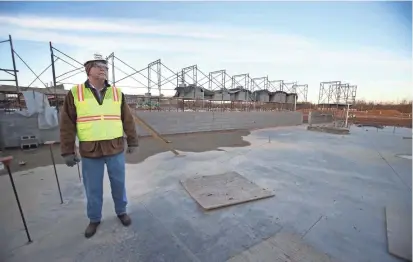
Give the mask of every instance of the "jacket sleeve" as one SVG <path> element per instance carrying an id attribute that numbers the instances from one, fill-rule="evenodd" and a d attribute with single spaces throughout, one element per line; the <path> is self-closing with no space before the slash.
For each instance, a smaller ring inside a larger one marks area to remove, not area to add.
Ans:
<path id="1" fill-rule="evenodd" d="M 127 137 L 127 142 L 128 146 L 138 146 L 138 135 L 136 129 L 136 125 L 131 111 L 127 103 L 126 102 L 124 94 L 122 92 L 122 95 L 121 116 L 124 131 Z"/>
<path id="2" fill-rule="evenodd" d="M 65 98 L 62 110 L 60 114 L 60 139 L 61 155 L 63 156 L 76 153 L 75 152 L 76 127 L 76 118 L 77 120 L 76 108 L 74 104 L 74 98 L 72 92 L 69 91 Z"/>

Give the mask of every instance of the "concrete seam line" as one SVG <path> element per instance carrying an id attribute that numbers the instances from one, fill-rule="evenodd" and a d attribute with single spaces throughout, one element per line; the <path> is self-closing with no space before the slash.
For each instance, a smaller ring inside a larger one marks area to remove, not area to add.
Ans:
<path id="1" fill-rule="evenodd" d="M 321 220 L 323 216 L 322 214 L 317 220 L 316 222 L 311 225 L 309 229 L 305 232 L 301 238 L 302 240 L 316 225 L 317 224 L 321 221 Z"/>
<path id="2" fill-rule="evenodd" d="M 182 241 L 171 231 L 165 226 L 163 222 L 148 209 L 145 203 L 143 203 L 144 206 L 147 211 L 153 218 L 159 222 L 166 231 L 167 232 L 171 235 L 174 240 L 175 241 L 182 247 L 184 251 L 192 260 L 197 262 L 201 262 L 198 258 Z"/>

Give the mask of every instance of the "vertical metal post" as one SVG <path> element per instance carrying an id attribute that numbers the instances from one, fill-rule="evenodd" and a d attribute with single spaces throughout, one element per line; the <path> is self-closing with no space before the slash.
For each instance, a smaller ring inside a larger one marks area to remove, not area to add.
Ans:
<path id="1" fill-rule="evenodd" d="M 161 64 L 160 59 L 157 63 L 157 73 L 158 81 L 157 81 L 159 93 L 159 98 L 161 95 L 161 76 L 162 78 L 161 69 Z"/>
<path id="2" fill-rule="evenodd" d="M 16 70 L 17 72 L 15 58 L 14 53 L 14 49 L 12 41 L 11 35 L 9 35 L 9 39 L 11 51 L 12 60 L 14 73 L 16 86 L 17 90 L 17 92 L 20 92 L 19 87 L 19 85 Z"/>
<path id="3" fill-rule="evenodd" d="M 115 83 L 115 64 L 114 66 L 115 56 L 113 51 L 111 55 L 112 57 L 112 84 L 114 87 Z"/>
<path id="4" fill-rule="evenodd" d="M 150 93 L 151 85 L 150 87 L 151 77 L 151 64 L 149 64 L 148 67 L 148 94 Z"/>
<path id="5" fill-rule="evenodd" d="M 50 152 L 53 165 L 56 179 L 59 193 L 61 202 L 61 204 L 63 204 L 63 200 L 59 181 L 56 168 L 55 163 L 54 157 L 52 149 L 52 144 L 50 144 Z"/>
<path id="6" fill-rule="evenodd" d="M 212 90 L 212 73 L 210 72 L 208 76 L 208 89 L 211 90 Z"/>
<path id="7" fill-rule="evenodd" d="M 55 95 L 56 109 L 59 114 L 59 108 L 57 99 L 56 88 L 57 83 L 56 82 L 55 66 L 54 63 L 54 56 L 52 42 L 50 41 L 49 43 L 51 55 L 51 62 L 52 72 L 53 80 L 53 84 L 55 88 Z"/>
<path id="8" fill-rule="evenodd" d="M 349 110 L 349 104 L 347 104 L 347 108 L 345 122 L 345 127 L 348 128 L 348 124 Z"/>
<path id="9" fill-rule="evenodd" d="M 179 72 L 176 73 L 177 80 L 176 87 L 179 87 Z"/>
<path id="10" fill-rule="evenodd" d="M 179 89 L 178 90 L 179 84 L 179 72 L 177 72 L 176 75 L 176 80 L 177 78 L 176 85 L 177 90 L 176 88 L 177 92 Z M 178 113 L 179 110 L 179 98 L 178 100 L 179 95 L 175 98 L 176 104 L 176 109 Z"/>
<path id="11" fill-rule="evenodd" d="M 15 54 L 14 49 L 11 35 L 9 35 L 9 40 L 11 52 L 13 66 L 15 81 L 17 92 L 17 97 L 19 109 L 19 110 L 23 109 L 21 108 L 20 99 L 20 92 L 18 80 L 16 64 L 15 59 L 14 52 Z"/>
<path id="12" fill-rule="evenodd" d="M 21 205 L 18 195 L 17 191 L 12 174 L 10 168 L 10 162 L 12 159 L 12 157 L 5 157 L 7 158 L 2 158 L 1 162 L 3 163 L 7 170 L 12 186 L 16 200 L 19 210 L 26 233 L 28 240 L 29 243 L 33 242 L 32 241 L 28 229 L 24 215 Z"/>
<path id="13" fill-rule="evenodd" d="M 77 163 L 76 163 L 78 171 L 79 180 L 81 183 L 81 177 L 79 164 Z"/>
<path id="14" fill-rule="evenodd" d="M 294 93 L 294 111 L 296 111 L 296 103 L 297 97 L 296 93 Z"/>
<path id="15" fill-rule="evenodd" d="M 225 70 L 222 77 L 223 79 L 222 93 L 221 106 L 221 111 L 225 111 L 224 106 L 223 99 L 224 101 L 223 97 L 224 99 L 224 93 L 226 90 L 225 83 L 226 85 L 226 72 Z"/>

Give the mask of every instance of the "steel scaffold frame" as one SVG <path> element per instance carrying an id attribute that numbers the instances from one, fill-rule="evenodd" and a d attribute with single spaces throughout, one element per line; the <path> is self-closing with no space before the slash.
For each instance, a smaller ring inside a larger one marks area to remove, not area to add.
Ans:
<path id="1" fill-rule="evenodd" d="M 351 85 L 347 83 L 343 83 L 340 81 L 327 81 L 323 82 L 320 82 L 319 94 L 318 105 L 331 105 L 333 104 L 337 106 L 341 104 L 354 104 L 356 99 L 357 85 Z"/>
<path id="2" fill-rule="evenodd" d="M 299 85 L 295 84 L 293 87 L 294 93 L 296 93 L 298 96 L 297 101 L 299 101 L 301 97 L 302 98 L 302 102 L 306 103 L 307 102 L 308 86 L 307 84 L 303 84 Z"/>
<path id="3" fill-rule="evenodd" d="M 12 39 L 10 34 L 9 36 L 9 39 L 0 41 L 0 44 L 3 43 L 9 42 L 12 60 L 13 69 L 0 68 L 0 72 L 4 72 L 14 77 L 14 79 L 0 79 L 0 82 L 14 82 L 14 83 L 16 87 L 17 94 L 17 98 L 19 109 L 20 110 L 21 110 L 20 97 L 20 93 L 18 81 L 18 77 L 17 75 L 18 71 L 16 67 L 15 57 L 14 56 L 15 52 L 14 51 Z"/>
<path id="4" fill-rule="evenodd" d="M 12 59 L 13 69 L 4 69 L 0 68 L 0 72 L 1 71 L 13 76 L 14 78 L 13 80 L 9 79 L 0 79 L 0 82 L 6 81 L 10 82 L 14 82 L 16 88 L 16 92 L 18 105 L 20 110 L 22 109 L 21 104 L 20 98 L 21 96 L 21 91 L 27 91 L 29 87 L 30 88 L 32 84 L 36 82 L 37 80 L 41 82 L 45 88 L 48 88 L 48 85 L 41 80 L 40 76 L 44 74 L 51 65 L 50 65 L 43 70 L 38 76 L 24 59 L 18 54 L 13 45 L 13 41 L 11 35 L 9 35 L 9 39 L 7 40 L 0 41 L 0 43 L 2 43 L 9 42 L 10 46 L 11 55 Z M 18 74 L 19 70 L 17 70 L 17 69 L 15 56 L 26 66 L 35 77 L 35 79 L 26 87 L 21 87 L 19 84 L 17 72 Z M 55 99 L 56 97 L 56 91 L 55 92 Z M 54 90 L 56 90 L 55 86 L 54 86 Z M 2 91 L 1 89 L 0 92 Z"/>
<path id="5" fill-rule="evenodd" d="M 249 73 L 234 75 L 230 76 L 225 69 L 210 72 L 206 74 L 201 71 L 197 65 L 182 68 L 179 72 L 175 72 L 163 64 L 160 59 L 154 61 L 150 63 L 143 69 L 137 70 L 120 59 L 112 52 L 106 59 L 112 68 L 111 77 L 111 84 L 117 84 L 127 78 L 133 79 L 141 85 L 133 88 L 146 88 L 147 92 L 146 94 L 151 97 L 153 88 L 158 88 L 159 96 L 163 96 L 162 91 L 167 89 L 162 86 L 172 82 L 176 79 L 177 85 L 182 84 L 192 84 L 211 91 L 219 90 L 228 91 L 237 87 L 242 86 L 246 91 L 245 95 L 251 93 L 249 98 L 245 97 L 245 101 L 257 100 L 252 98 L 252 92 L 260 90 L 266 90 L 270 92 L 281 91 L 299 94 L 299 100 L 307 102 L 308 84 L 299 84 L 296 81 L 287 83 L 282 80 L 275 80 L 271 81 L 268 76 L 252 78 Z M 50 49 L 51 64 L 47 67 L 38 75 L 31 69 L 19 55 L 12 50 L 13 61 L 15 69 L 15 62 L 14 55 L 16 54 L 36 77 L 29 85 L 29 87 L 38 79 L 45 87 L 49 87 L 39 78 L 52 66 L 53 84 L 55 92 L 56 106 L 58 111 L 58 98 L 55 87 L 59 84 L 74 84 L 72 83 L 65 83 L 64 80 L 68 79 L 84 71 L 83 64 L 54 47 L 49 41 Z M 348 101 L 350 96 L 355 99 L 355 94 L 358 86 L 343 86 L 339 90 L 343 92 L 339 97 L 346 96 Z M 74 68 L 56 77 L 56 63 L 58 59 Z M 133 74 L 128 74 L 116 66 L 118 62 L 133 70 Z M 8 69 L 8 73 L 15 77 L 16 89 L 19 89 L 17 77 L 17 70 L 12 70 Z M 145 84 L 133 77 L 136 73 L 146 78 L 147 82 Z M 115 71 L 117 70 L 127 75 L 120 79 L 115 79 Z M 165 72 L 172 73 L 172 76 L 164 77 Z M 2 41 L 0 43 L 11 41 L 11 35 L 8 40 Z M 225 101 L 223 92 L 221 101 Z M 73 66 L 74 61 L 79 66 Z M 144 73 L 145 69 L 147 72 L 146 76 Z M 7 68 L 0 71 L 7 71 Z M 217 101 L 215 98 L 211 100 Z M 200 80 L 199 76 L 203 77 Z"/>

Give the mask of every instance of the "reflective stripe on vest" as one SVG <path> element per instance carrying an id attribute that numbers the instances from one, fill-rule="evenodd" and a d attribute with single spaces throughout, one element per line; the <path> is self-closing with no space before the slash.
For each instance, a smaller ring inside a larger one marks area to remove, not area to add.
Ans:
<path id="1" fill-rule="evenodd" d="M 74 97 L 74 102 L 76 107 L 77 119 L 76 128 L 77 126 L 77 135 L 80 141 L 90 141 L 109 140 L 123 136 L 123 126 L 121 120 L 121 95 L 121 91 L 115 87 L 108 87 L 103 100 L 102 105 L 100 105 L 94 96 L 92 91 L 90 88 L 86 88 L 82 83 L 81 85 L 74 86 L 71 91 Z"/>

